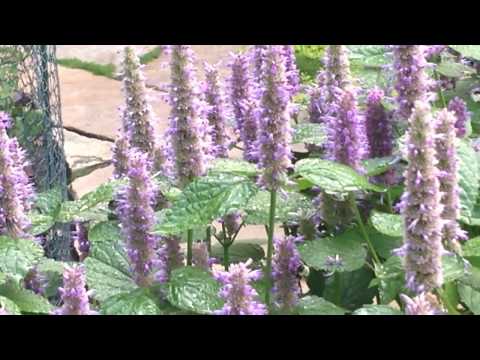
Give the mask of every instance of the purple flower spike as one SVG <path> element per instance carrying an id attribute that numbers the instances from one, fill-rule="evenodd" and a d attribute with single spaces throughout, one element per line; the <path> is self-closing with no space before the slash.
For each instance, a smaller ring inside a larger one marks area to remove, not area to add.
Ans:
<path id="1" fill-rule="evenodd" d="M 283 310 L 292 310 L 297 304 L 299 295 L 301 291 L 298 280 L 297 275 L 298 270 L 302 264 L 300 259 L 300 255 L 296 247 L 297 238 L 290 236 L 286 237 L 278 238 L 274 238 L 274 255 L 272 263 L 272 270 L 273 286 L 272 290 L 274 295 L 276 305 Z"/>
<path id="2" fill-rule="evenodd" d="M 215 271 L 214 276 L 223 286 L 219 294 L 220 297 L 225 300 L 225 304 L 223 308 L 214 312 L 217 315 L 266 315 L 267 311 L 266 306 L 257 301 L 258 294 L 250 284 L 251 281 L 259 280 L 262 276 L 260 270 L 251 270 L 247 267 L 252 263 L 251 259 L 245 263 L 232 264 L 229 271 Z"/>
<path id="3" fill-rule="evenodd" d="M 365 116 L 366 132 L 368 141 L 369 157 L 372 158 L 378 158 L 391 156 L 393 152 L 394 143 L 391 119 L 382 102 L 384 98 L 384 94 L 382 90 L 375 88 L 367 94 L 367 107 Z M 373 179 L 377 182 L 383 183 L 386 185 L 393 185 L 395 181 L 394 171 L 391 169 L 386 173 Z"/>
<path id="4" fill-rule="evenodd" d="M 113 155 L 112 156 L 112 160 L 114 168 L 114 172 L 113 173 L 114 179 L 120 179 L 126 175 L 128 170 L 128 155 L 129 143 L 127 138 L 122 130 L 120 130 L 115 140 L 112 150 Z"/>
<path id="5" fill-rule="evenodd" d="M 440 180 L 440 191 L 442 195 L 443 212 L 442 217 L 444 222 L 443 229 L 443 242 L 447 249 L 459 253 L 462 251 L 458 240 L 466 240 L 468 235 L 461 229 L 457 221 L 460 216 L 460 204 L 458 180 L 458 163 L 455 143 L 456 135 L 455 123 L 457 119 L 453 113 L 445 109 L 438 113 L 436 124 L 436 150 Z"/>
<path id="6" fill-rule="evenodd" d="M 152 115 L 152 110 L 147 100 L 146 93 L 145 79 L 141 69 L 142 68 L 139 57 L 131 47 L 126 47 L 124 51 L 123 72 L 123 88 L 126 104 L 124 115 L 124 121 L 126 124 L 125 133 L 128 135 L 131 146 L 135 147 L 148 154 L 151 161 L 152 160 L 155 144 L 154 130 L 151 123 Z"/>
<path id="7" fill-rule="evenodd" d="M 184 255 L 181 250 L 180 243 L 180 238 L 175 236 L 167 236 L 159 238 L 161 244 L 158 253 L 158 259 L 156 263 L 157 267 L 157 271 L 155 275 L 156 281 L 160 283 L 164 283 L 168 282 L 171 272 L 176 269 L 184 266 Z"/>
<path id="8" fill-rule="evenodd" d="M 171 70 L 171 82 L 169 100 L 171 106 L 170 123 L 168 134 L 173 151 L 175 161 L 174 170 L 175 176 L 180 187 L 184 187 L 196 177 L 204 175 L 207 169 L 207 163 L 209 159 L 210 149 L 209 135 L 210 131 L 206 117 L 204 105 L 201 100 L 200 92 L 195 75 L 195 69 L 193 63 L 193 51 L 189 45 L 172 45 L 170 66 Z"/>
<path id="9" fill-rule="evenodd" d="M 454 113 L 456 117 L 455 127 L 456 129 L 456 133 L 458 137 L 462 138 L 466 136 L 466 127 L 467 123 L 470 119 L 471 114 L 468 110 L 466 103 L 459 97 L 455 97 L 449 102 L 448 106 L 448 110 Z"/>
<path id="10" fill-rule="evenodd" d="M 254 69 L 254 79 L 256 84 L 260 86 L 263 82 L 264 65 L 265 59 L 265 52 L 268 46 L 266 45 L 254 45 L 252 49 L 252 56 L 251 56 Z"/>
<path id="11" fill-rule="evenodd" d="M 214 259 L 210 258 L 209 254 L 208 249 L 207 243 L 203 242 L 198 242 L 193 245 L 193 251 L 192 253 L 193 257 L 192 261 L 194 267 L 197 267 L 206 271 L 210 271 L 211 267 L 211 266 L 214 262 Z"/>
<path id="12" fill-rule="evenodd" d="M 25 164 L 24 153 L 20 148 L 17 141 L 8 137 L 6 130 L 5 125 L 9 123 L 9 116 L 4 113 L 0 113 L 0 235 L 7 235 L 15 238 L 24 237 L 29 237 L 27 230 L 30 226 L 26 213 L 31 207 L 33 195 L 33 189 L 29 180 L 25 172 Z"/>
<path id="13" fill-rule="evenodd" d="M 327 83 L 329 87 L 338 87 L 344 89 L 351 85 L 351 80 L 350 65 L 348 57 L 348 50 L 345 45 L 329 45 L 326 51 L 326 57 L 325 61 L 326 65 Z"/>
<path id="14" fill-rule="evenodd" d="M 420 45 L 396 45 L 393 47 L 394 61 L 394 66 L 396 77 L 396 81 L 395 88 L 397 92 L 398 113 L 398 117 L 406 121 L 411 116 L 415 101 L 424 101 L 428 100 L 428 92 L 432 84 L 425 71 L 428 64 L 425 58 L 425 54 L 424 47 Z"/>
<path id="15" fill-rule="evenodd" d="M 59 288 L 59 291 L 63 302 L 63 306 L 52 313 L 55 315 L 96 315 L 97 312 L 90 310 L 89 299 L 90 292 L 86 291 L 85 268 L 81 265 L 76 266 L 66 266 L 63 275 L 63 287 Z"/>
<path id="16" fill-rule="evenodd" d="M 434 120 L 431 113 L 431 108 L 427 101 L 417 101 L 409 121 L 409 130 L 407 134 L 406 145 L 408 152 L 408 166 L 405 174 L 406 190 L 402 198 L 402 212 L 404 217 L 405 227 L 404 245 L 398 253 L 405 256 L 406 282 L 409 289 L 418 294 L 440 287 L 443 283 L 442 262 L 442 256 L 445 250 L 442 244 L 442 210 L 439 176 L 436 157 Z"/>
<path id="17" fill-rule="evenodd" d="M 205 87 L 205 98 L 209 108 L 207 112 L 207 117 L 211 128 L 212 148 L 213 156 L 217 158 L 228 158 L 228 153 L 229 140 L 226 130 L 226 114 L 224 106 L 224 99 L 222 91 L 222 87 L 219 78 L 218 69 L 208 64 L 205 64 L 205 74 L 206 78 Z"/>
<path id="18" fill-rule="evenodd" d="M 400 294 L 400 299 L 404 302 L 405 306 L 405 311 L 406 315 L 440 315 L 445 313 L 440 310 L 438 303 L 432 294 L 426 293 L 422 293 L 412 299 L 404 294 Z"/>
<path id="19" fill-rule="evenodd" d="M 243 217 L 244 217 L 242 213 L 238 211 L 234 211 L 226 215 L 218 221 L 224 225 L 226 232 L 231 236 L 235 235 L 239 230 L 243 223 Z"/>
<path id="20" fill-rule="evenodd" d="M 294 47 L 291 45 L 283 45 L 283 53 L 285 60 L 285 65 L 287 78 L 290 89 L 291 96 L 296 95 L 300 88 L 300 77 L 299 72 L 296 65 L 296 61 Z"/>
<path id="21" fill-rule="evenodd" d="M 163 176 L 169 178 L 173 178 L 173 164 L 171 155 L 171 151 L 169 150 L 164 142 L 157 140 L 157 144 L 154 152 L 153 173 L 155 174 L 159 173 Z"/>
<path id="22" fill-rule="evenodd" d="M 151 283 L 152 279 L 151 273 L 153 269 L 153 265 L 156 255 L 157 237 L 151 234 L 155 223 L 155 214 L 153 206 L 155 201 L 156 191 L 148 170 L 151 166 L 147 158 L 148 155 L 134 148 L 129 151 L 128 173 L 127 174 L 128 184 L 121 189 L 118 194 L 118 207 L 117 209 L 122 229 L 122 235 L 127 247 L 127 253 L 131 263 L 134 276 L 136 281 L 139 286 L 147 286 Z"/>
<path id="23" fill-rule="evenodd" d="M 263 173 L 260 179 L 260 184 L 269 190 L 277 190 L 286 180 L 287 169 L 292 166 L 291 159 L 292 155 L 290 145 L 291 141 L 290 112 L 289 104 L 290 98 L 287 81 L 281 46 L 269 45 L 266 51 L 265 58 L 265 88 L 262 95 L 260 122 L 260 135 L 258 141 L 259 167 L 263 169 Z"/>

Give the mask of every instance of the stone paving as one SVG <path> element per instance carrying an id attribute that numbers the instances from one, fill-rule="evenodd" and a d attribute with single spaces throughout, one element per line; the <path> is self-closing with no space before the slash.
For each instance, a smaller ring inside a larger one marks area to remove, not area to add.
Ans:
<path id="1" fill-rule="evenodd" d="M 124 102 L 121 90 L 122 82 L 95 75 L 83 70 L 66 68 L 59 66 L 59 76 L 61 85 L 62 113 L 64 125 L 74 127 L 92 133 L 114 138 L 120 125 L 120 119 L 118 115 L 118 107 Z M 82 167 L 103 163 L 111 159 L 111 143 L 81 136 L 69 131 L 65 131 L 65 149 L 68 162 L 74 171 Z M 169 81 L 169 71 L 168 66 L 162 66 L 167 60 L 163 54 L 160 58 L 145 66 L 144 71 L 146 77 L 150 101 L 155 114 L 154 126 L 161 137 L 166 127 L 170 108 L 162 99 L 162 91 L 154 90 Z M 118 65 L 118 56 L 123 46 L 117 45 L 109 45 L 101 46 L 97 45 L 77 46 L 58 46 L 58 58 L 65 58 L 75 57 L 85 61 L 92 61 L 104 64 L 113 63 Z M 202 62 L 207 61 L 211 63 L 221 62 L 221 74 L 226 75 L 230 52 L 242 50 L 245 46 L 229 45 L 198 45 L 192 46 L 197 56 L 198 79 L 203 78 Z M 76 179 L 73 183 L 73 188 L 79 197 L 90 191 L 111 178 L 113 170 L 111 166 L 106 166 L 98 169 L 87 176 Z M 241 231 L 239 240 L 254 239 L 258 243 L 264 244 L 265 231 L 263 226 L 250 226 Z M 241 156 L 240 152 L 233 150 L 231 156 L 236 157 Z M 138 45 L 139 51 L 148 51 L 149 49 Z"/>

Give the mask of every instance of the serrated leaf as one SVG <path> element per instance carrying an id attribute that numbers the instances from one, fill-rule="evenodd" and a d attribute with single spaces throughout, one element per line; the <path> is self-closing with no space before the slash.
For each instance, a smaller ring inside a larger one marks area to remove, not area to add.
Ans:
<path id="1" fill-rule="evenodd" d="M 0 309 L 2 309 L 6 311 L 9 315 L 21 315 L 21 311 L 19 307 L 11 300 L 5 297 L 1 296 L 0 297 Z"/>
<path id="2" fill-rule="evenodd" d="M 461 54 L 465 57 L 474 58 L 472 59 L 480 60 L 480 45 L 450 45 L 448 46 Z"/>
<path id="3" fill-rule="evenodd" d="M 388 60 L 386 56 L 386 49 L 385 45 L 347 45 L 350 52 L 349 56 L 350 60 L 369 66 L 381 66 L 387 64 Z"/>
<path id="4" fill-rule="evenodd" d="M 376 211 L 373 211 L 371 215 L 370 220 L 374 228 L 381 233 L 393 237 L 402 237 L 404 233 L 403 219 L 400 215 L 384 213 Z"/>
<path id="5" fill-rule="evenodd" d="M 93 244 L 102 242 L 111 243 L 116 243 L 122 240 L 121 232 L 120 231 L 119 222 L 115 221 L 108 221 L 102 222 L 96 224 L 89 229 L 88 234 L 88 238 L 89 242 Z"/>
<path id="6" fill-rule="evenodd" d="M 310 267 L 320 270 L 324 270 L 331 271 L 332 269 L 328 262 L 328 260 L 339 256 L 342 264 L 343 265 L 334 269 L 340 272 L 357 270 L 363 266 L 365 262 L 367 253 L 365 248 L 362 243 L 363 240 L 356 230 L 350 230 L 342 234 L 332 238 L 323 238 L 305 242 L 298 247 L 302 260 Z"/>
<path id="7" fill-rule="evenodd" d="M 313 211 L 312 201 L 304 195 L 297 192 L 285 192 L 287 193 L 277 195 L 277 200 L 275 216 L 275 222 L 279 223 L 293 221 L 297 221 L 301 219 L 302 215 Z M 247 216 L 244 223 L 251 225 L 264 225 L 269 223 L 270 207 L 270 193 L 266 191 L 259 191 L 256 195 L 252 197 L 245 208 Z"/>
<path id="8" fill-rule="evenodd" d="M 20 310 L 24 313 L 41 314 L 48 314 L 53 308 L 51 304 L 44 298 L 40 296 L 29 290 L 24 289 L 17 283 L 13 281 L 9 281 L 0 285 L 0 296 L 6 297 L 17 305 Z"/>
<path id="9" fill-rule="evenodd" d="M 377 158 L 368 159 L 363 161 L 363 167 L 365 171 L 365 176 L 375 176 L 380 175 L 384 173 L 390 169 L 397 160 L 397 157 L 393 156 Z"/>
<path id="10" fill-rule="evenodd" d="M 317 159 L 304 159 L 296 163 L 295 168 L 296 174 L 301 176 L 318 186 L 327 193 L 332 194 L 343 194 L 355 191 L 363 190 L 379 192 L 383 192 L 385 188 L 369 183 L 367 178 L 359 174 L 351 168 L 345 165 L 325 160 Z"/>
<path id="11" fill-rule="evenodd" d="M 223 306 L 223 302 L 218 296 L 221 286 L 210 274 L 198 268 L 190 267 L 184 267 L 173 271 L 168 286 L 167 300 L 173 305 L 181 309 L 201 314 L 210 314 L 216 310 L 220 310 Z"/>
<path id="12" fill-rule="evenodd" d="M 215 159 L 212 163 L 209 169 L 209 174 L 221 174 L 223 173 L 250 177 L 258 174 L 257 167 L 253 164 L 243 160 L 233 159 Z"/>
<path id="13" fill-rule="evenodd" d="M 31 226 L 28 232 L 34 236 L 37 236 L 46 232 L 52 228 L 55 224 L 55 220 L 52 216 L 48 215 L 41 214 L 37 212 L 33 212 L 29 214 L 29 219 L 31 223 Z"/>
<path id="14" fill-rule="evenodd" d="M 231 263 L 245 262 L 247 260 L 251 258 L 255 263 L 265 258 L 265 251 L 260 245 L 252 243 L 245 242 L 241 241 L 230 246 L 229 251 L 229 259 Z M 222 245 L 216 245 L 212 247 L 211 256 L 216 259 L 220 262 L 223 262 L 224 255 L 224 251 Z"/>
<path id="15" fill-rule="evenodd" d="M 22 279 L 35 264 L 39 259 L 43 257 L 43 250 L 40 245 L 37 244 L 31 240 L 27 239 L 14 239 L 0 235 L 0 272 L 7 274 L 18 280 Z"/>
<path id="16" fill-rule="evenodd" d="M 473 238 L 466 241 L 462 248 L 463 256 L 468 257 L 480 257 L 480 236 Z"/>
<path id="17" fill-rule="evenodd" d="M 461 301 L 467 306 L 472 313 L 476 315 L 480 315 L 480 292 L 469 286 L 462 284 L 458 284 L 458 290 Z"/>
<path id="18" fill-rule="evenodd" d="M 320 146 L 324 144 L 326 140 L 325 128 L 322 124 L 308 123 L 303 123 L 294 127 L 294 132 L 292 142 L 292 144 L 302 144 L 302 143 L 315 145 Z"/>
<path id="19" fill-rule="evenodd" d="M 45 295 L 47 298 L 52 297 L 56 295 L 59 287 L 63 285 L 63 273 L 66 265 L 70 265 L 70 264 L 46 258 L 42 258 L 36 267 L 39 273 L 46 277 L 47 282 L 47 286 L 45 289 Z"/>
<path id="20" fill-rule="evenodd" d="M 116 243 L 99 242 L 92 247 L 91 254 L 85 261 L 87 273 L 87 283 L 90 289 L 94 290 L 93 297 L 97 299 L 101 302 L 112 296 L 123 293 L 127 293 L 137 288 L 135 283 L 130 274 L 128 260 L 126 255 L 120 244 Z"/>
<path id="21" fill-rule="evenodd" d="M 149 289 L 136 289 L 130 292 L 118 294 L 108 298 L 102 303 L 101 310 L 101 315 L 157 315 L 162 314 L 162 312 L 156 303 Z"/>
<path id="22" fill-rule="evenodd" d="M 314 296 L 308 296 L 301 298 L 294 312 L 300 315 L 343 315 L 348 312 L 348 311 L 320 297 Z"/>
<path id="23" fill-rule="evenodd" d="M 404 315 L 400 310 L 392 308 L 392 307 L 385 305 L 365 305 L 365 306 L 353 312 L 352 315 Z"/>
<path id="24" fill-rule="evenodd" d="M 469 143 L 465 141 L 459 141 L 457 147 L 457 152 L 459 163 L 459 180 L 460 196 L 461 216 L 461 220 L 468 224 L 472 216 L 472 212 L 476 204 L 479 193 L 480 177 L 480 169 L 477 156 L 475 152 Z"/>
<path id="25" fill-rule="evenodd" d="M 58 212 L 63 201 L 63 193 L 61 189 L 57 188 L 54 188 L 48 191 L 44 192 L 37 195 L 35 201 L 35 208 L 43 214 L 48 215 L 55 218 Z"/>
<path id="26" fill-rule="evenodd" d="M 459 78 L 464 76 L 468 74 L 471 74 L 475 72 L 475 70 L 463 64 L 455 62 L 449 61 L 445 62 L 442 62 L 436 67 L 436 71 L 442 75 L 453 78 Z"/>
<path id="27" fill-rule="evenodd" d="M 187 186 L 177 200 L 173 203 L 171 208 L 165 210 L 162 214 L 155 229 L 155 233 L 164 235 L 173 234 L 180 234 L 191 229 L 207 225 L 231 211 L 244 208 L 250 198 L 255 195 L 257 189 L 255 185 L 252 181 L 245 177 L 236 176 L 224 174 L 218 174 L 199 178 Z"/>
<path id="28" fill-rule="evenodd" d="M 403 236 L 399 237 L 394 237 L 383 234 L 372 228 L 368 226 L 367 231 L 373 246 L 380 257 L 387 259 L 392 255 L 392 251 L 401 247 L 403 243 Z"/>

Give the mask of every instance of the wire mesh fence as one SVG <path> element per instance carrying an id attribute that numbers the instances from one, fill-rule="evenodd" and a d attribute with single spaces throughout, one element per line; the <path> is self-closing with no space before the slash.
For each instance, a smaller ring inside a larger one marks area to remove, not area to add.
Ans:
<path id="1" fill-rule="evenodd" d="M 38 192 L 43 192 L 55 188 L 59 189 L 64 199 L 67 199 L 67 167 L 63 144 L 64 144 L 59 81 L 55 45 L 1 45 L 0 50 L 0 109 L 12 115 L 13 125 L 10 131 L 12 136 L 16 137 L 27 153 L 30 164 L 28 171 Z M 70 258 L 70 249 L 69 228 L 65 225 L 59 225 L 47 235 L 47 251 L 51 257 L 64 260 Z"/>

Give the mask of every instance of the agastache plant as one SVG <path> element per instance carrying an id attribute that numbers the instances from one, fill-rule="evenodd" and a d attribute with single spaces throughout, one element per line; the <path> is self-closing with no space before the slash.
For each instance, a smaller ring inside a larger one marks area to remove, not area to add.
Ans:
<path id="1" fill-rule="evenodd" d="M 161 236 L 160 239 L 160 246 L 157 255 L 158 255 L 156 263 L 157 271 L 155 274 L 155 280 L 160 283 L 166 283 L 169 279 L 172 271 L 183 266 L 184 264 L 184 255 L 182 252 L 180 245 L 180 238 L 176 236 Z"/>
<path id="2" fill-rule="evenodd" d="M 404 294 L 400 294 L 400 297 L 403 302 L 405 306 L 405 315 L 413 315 L 417 316 L 422 315 L 439 315 L 443 314 L 439 307 L 437 302 L 432 294 L 428 293 L 421 293 L 415 297 L 411 298 Z"/>
<path id="3" fill-rule="evenodd" d="M 279 237 L 274 240 L 274 254 L 272 266 L 273 289 L 272 287 L 274 302 L 277 307 L 283 311 L 287 311 L 293 309 L 297 304 L 301 290 L 297 276 L 298 270 L 302 264 L 299 253 L 296 247 L 296 243 L 303 240 L 300 238 L 296 238 L 291 235 L 286 237 Z"/>
<path id="4" fill-rule="evenodd" d="M 258 103 L 254 91 L 255 91 L 249 71 L 248 66 L 248 57 L 244 54 L 231 54 L 232 59 L 230 65 L 231 71 L 231 75 L 229 83 L 229 94 L 233 112 L 236 123 L 236 128 L 239 133 L 244 149 L 243 156 L 246 161 L 255 162 L 259 159 L 256 153 L 256 141 L 258 137 Z"/>
<path id="5" fill-rule="evenodd" d="M 197 242 L 193 247 L 193 266 L 201 269 L 206 271 L 210 271 L 210 268 L 213 262 L 209 255 L 207 243 L 205 242 Z"/>
<path id="6" fill-rule="evenodd" d="M 367 96 L 367 106 L 365 116 L 365 121 L 366 133 L 368 141 L 369 158 L 380 158 L 390 156 L 393 154 L 394 142 L 392 124 L 390 116 L 382 102 L 384 99 L 384 92 L 378 88 L 371 89 Z M 389 185 L 394 185 L 395 177 L 394 171 L 390 168 L 385 174 L 375 177 L 375 181 Z"/>
<path id="7" fill-rule="evenodd" d="M 438 165 L 436 157 L 434 119 L 431 113 L 431 106 L 426 101 L 417 101 L 409 121 L 409 128 L 406 141 L 408 165 L 405 175 L 406 190 L 402 198 L 402 203 L 401 207 L 405 226 L 404 245 L 397 254 L 405 256 L 406 284 L 409 289 L 418 294 L 440 287 L 443 283 L 442 262 L 442 256 L 445 250 L 442 244 L 442 210 Z"/>
<path id="8" fill-rule="evenodd" d="M 348 57 L 348 50 L 345 45 L 329 45 L 326 51 L 325 61 L 326 65 L 327 85 L 330 87 L 338 87 L 344 89 L 351 85 L 351 80 L 350 63 Z"/>
<path id="9" fill-rule="evenodd" d="M 24 163 L 18 162 L 23 160 L 23 155 L 16 141 L 9 138 L 6 131 L 6 125 L 9 124 L 9 116 L 4 113 L 0 113 L 0 235 L 7 235 L 15 238 L 28 237 L 27 230 L 31 225 L 26 214 L 30 207 L 33 193 L 29 180 L 24 170 Z"/>
<path id="10" fill-rule="evenodd" d="M 52 314 L 57 315 L 95 315 L 98 313 L 90 309 L 89 298 L 91 291 L 86 291 L 86 283 L 85 268 L 81 265 L 76 265 L 72 266 L 66 266 L 63 275 L 63 287 L 59 288 L 59 290 L 63 304 L 59 309 L 54 310 Z"/>
<path id="11" fill-rule="evenodd" d="M 455 127 L 456 129 L 456 133 L 459 138 L 465 138 L 467 130 L 466 129 L 467 124 L 470 118 L 470 113 L 464 100 L 458 97 L 456 97 L 449 101 L 448 110 L 454 113 L 456 117 Z"/>
<path id="12" fill-rule="evenodd" d="M 152 159 L 155 146 L 155 139 L 153 127 L 151 123 L 152 119 L 152 110 L 150 105 L 147 100 L 146 92 L 145 79 L 141 69 L 142 65 L 140 63 L 139 57 L 131 47 L 126 47 L 124 51 L 123 72 L 123 89 L 126 102 L 125 111 L 126 128 L 124 130 L 129 139 L 131 146 L 135 147 L 148 154 L 151 160 Z"/>
<path id="13" fill-rule="evenodd" d="M 252 270 L 248 268 L 252 262 L 251 259 L 245 263 L 232 264 L 228 272 L 224 271 L 215 271 L 214 276 L 223 286 L 220 291 L 219 295 L 225 302 L 224 307 L 220 310 L 215 311 L 214 314 L 219 315 L 267 315 L 267 307 L 258 301 L 258 294 L 251 285 L 251 282 L 258 280 L 263 276 L 260 270 Z"/>
<path id="14" fill-rule="evenodd" d="M 148 159 L 148 155 L 132 147 L 129 152 L 128 172 L 126 177 L 128 180 L 128 184 L 122 187 L 117 195 L 118 206 L 117 210 L 120 221 L 122 235 L 127 248 L 127 252 L 132 268 L 136 283 L 140 286 L 147 286 L 151 284 L 152 280 L 152 272 L 156 255 L 156 248 L 158 240 L 152 233 L 155 222 L 155 214 L 153 206 L 155 201 L 156 191 L 155 187 L 150 177 L 149 169 L 151 165 Z"/>
<path id="15" fill-rule="evenodd" d="M 425 54 L 424 47 L 420 45 L 393 45 L 394 65 L 394 70 L 396 75 L 395 88 L 397 95 L 396 99 L 398 106 L 397 114 L 399 119 L 406 121 L 410 116 L 416 101 L 424 101 L 428 100 L 431 81 L 428 77 L 425 70 L 428 64 L 425 58 Z"/>
<path id="16" fill-rule="evenodd" d="M 217 158 L 227 158 L 228 156 L 229 139 L 226 130 L 226 114 L 223 94 L 222 89 L 222 84 L 220 83 L 218 69 L 214 66 L 204 63 L 206 80 L 205 83 L 205 99 L 208 106 L 207 115 L 208 120 L 211 127 L 212 148 L 213 156 Z"/>
<path id="17" fill-rule="evenodd" d="M 285 65 L 288 83 L 290 89 L 290 93 L 292 97 L 299 91 L 300 85 L 300 78 L 296 63 L 294 47 L 291 45 L 283 45 L 283 53 L 285 61 Z"/>
<path id="18" fill-rule="evenodd" d="M 444 222 L 442 236 L 444 246 L 448 249 L 460 253 L 461 251 L 459 240 L 466 240 L 466 234 L 460 227 L 458 221 L 460 214 L 460 204 L 458 180 L 458 164 L 456 146 L 455 147 L 456 133 L 455 124 L 457 120 L 454 114 L 445 109 L 437 113 L 436 128 L 436 152 L 437 156 L 440 181 L 440 189 L 443 207 L 442 218 Z"/>
<path id="19" fill-rule="evenodd" d="M 184 187 L 195 178 L 206 174 L 209 149 L 210 144 L 205 141 L 206 135 L 209 131 L 206 121 L 203 117 L 205 110 L 201 101 L 193 63 L 193 51 L 189 45 L 172 45 L 171 50 L 171 58 L 170 62 L 171 78 L 169 101 L 171 106 L 170 123 L 168 134 L 173 151 L 175 161 L 174 168 L 174 174 L 180 187 Z"/>

